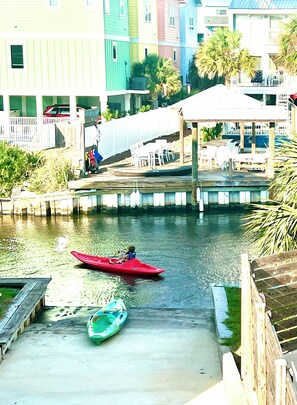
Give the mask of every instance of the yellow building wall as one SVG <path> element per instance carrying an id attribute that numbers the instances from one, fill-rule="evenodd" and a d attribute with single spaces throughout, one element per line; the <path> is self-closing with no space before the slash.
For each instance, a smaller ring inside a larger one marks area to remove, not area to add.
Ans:
<path id="1" fill-rule="evenodd" d="M 97 0 L 97 7 L 86 7 L 86 0 L 58 0 L 59 5 L 56 7 L 49 7 L 49 0 L 11 0 L 7 1 L 2 1 L 1 8 L 1 19 L 0 32 L 12 32 L 16 35 L 21 32 L 30 34 L 33 30 L 38 33 L 52 32 L 56 33 L 59 32 L 63 33 L 70 32 L 74 33 L 83 32 L 92 32 L 97 33 L 101 30 L 104 31 L 103 18 L 103 0 Z"/>
<path id="2" fill-rule="evenodd" d="M 14 40 L 0 40 L 0 54 L 4 56 L 1 58 L 0 83 L 0 89 L 5 90 L 16 91 L 18 95 L 23 93 L 30 94 L 38 92 L 50 94 L 60 94 L 63 90 L 70 94 L 75 91 L 75 94 L 86 94 L 86 90 L 89 94 L 98 94 L 98 91 L 105 88 L 105 64 L 101 62 L 104 57 L 104 47 L 102 42 L 94 39 L 27 39 L 18 43 L 22 43 L 24 47 L 24 69 L 11 69 L 10 64 L 10 53 L 9 49 L 11 43 L 16 43 Z"/>
<path id="3" fill-rule="evenodd" d="M 105 62 L 104 39 L 103 0 L 98 0 L 96 8 L 86 7 L 85 0 L 59 0 L 59 7 L 48 7 L 48 0 L 15 0 L 6 2 L 1 8 L 0 41 L 1 67 L 0 72 L 0 89 L 7 91 L 11 94 L 25 95 L 36 94 L 60 94 L 64 92 L 68 94 L 97 95 L 106 88 L 105 71 Z M 11 69 L 10 46 L 14 44 L 23 44 L 24 64 L 24 69 Z"/>
<path id="4" fill-rule="evenodd" d="M 130 29 L 131 51 L 131 63 L 140 62 L 144 59 L 145 55 L 145 48 L 147 48 L 149 53 L 154 53 L 158 54 L 158 29 L 157 8 L 157 4 L 155 0 L 151 0 L 151 21 L 146 23 L 145 18 L 145 6 L 144 1 L 131 0 L 129 3 L 129 17 Z"/>

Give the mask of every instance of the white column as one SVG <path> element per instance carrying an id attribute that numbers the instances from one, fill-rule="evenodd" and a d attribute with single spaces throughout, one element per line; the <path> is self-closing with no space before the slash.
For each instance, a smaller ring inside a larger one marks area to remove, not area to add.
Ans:
<path id="1" fill-rule="evenodd" d="M 3 97 L 3 105 L 5 118 L 9 118 L 10 114 L 10 96 L 8 94 L 4 94 Z"/>
<path id="2" fill-rule="evenodd" d="M 70 101 L 70 119 L 76 119 L 77 117 L 76 106 L 77 108 L 76 97 L 75 95 L 70 95 L 69 99 Z"/>
<path id="3" fill-rule="evenodd" d="M 10 133 L 9 129 L 9 125 L 10 107 L 10 97 L 8 94 L 4 94 L 3 96 L 3 100 L 4 118 L 4 133 L 5 137 L 9 138 L 9 133 Z"/>
<path id="4" fill-rule="evenodd" d="M 131 95 L 129 94 L 125 94 L 124 99 L 125 106 L 124 104 L 125 111 L 129 111 L 131 109 L 130 106 Z"/>
<path id="5" fill-rule="evenodd" d="M 43 114 L 43 102 L 42 102 L 43 100 L 42 95 L 36 95 L 36 110 L 37 118 L 42 118 Z"/>
<path id="6" fill-rule="evenodd" d="M 106 93 L 104 93 L 100 95 L 100 99 L 101 113 L 102 115 L 102 112 L 106 112 L 108 105 L 108 98 Z"/>
<path id="7" fill-rule="evenodd" d="M 137 94 L 135 94 L 135 106 L 136 110 L 139 109 L 140 109 L 141 105 L 141 96 Z"/>
<path id="8" fill-rule="evenodd" d="M 21 110 L 22 114 L 20 115 L 24 116 L 27 116 L 27 111 L 26 98 L 27 97 L 23 96 L 21 98 Z"/>

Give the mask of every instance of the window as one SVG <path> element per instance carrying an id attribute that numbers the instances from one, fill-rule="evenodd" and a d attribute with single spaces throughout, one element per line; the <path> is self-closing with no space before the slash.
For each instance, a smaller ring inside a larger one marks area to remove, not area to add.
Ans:
<path id="1" fill-rule="evenodd" d="M 11 68 L 14 69 L 23 69 L 24 67 L 24 60 L 23 49 L 23 45 L 12 45 L 10 46 L 11 56 Z"/>
<path id="2" fill-rule="evenodd" d="M 189 29 L 192 30 L 194 29 L 194 15 L 193 11 L 190 11 L 189 18 Z"/>
<path id="3" fill-rule="evenodd" d="M 173 51 L 173 61 L 176 62 L 177 58 L 177 53 L 175 48 Z"/>
<path id="4" fill-rule="evenodd" d="M 108 14 L 110 14 L 110 0 L 104 0 L 105 13 Z"/>
<path id="5" fill-rule="evenodd" d="M 170 6 L 170 26 L 173 26 L 174 28 L 175 24 L 175 7 L 172 3 Z"/>
<path id="6" fill-rule="evenodd" d="M 117 45 L 114 41 L 112 44 L 112 59 L 114 62 L 117 61 Z"/>
<path id="7" fill-rule="evenodd" d="M 58 7 L 59 3 L 59 0 L 49 0 L 49 6 L 52 7 Z"/>
<path id="8" fill-rule="evenodd" d="M 125 15 L 125 4 L 124 0 L 120 0 L 119 3 L 119 9 L 120 17 L 124 17 Z"/>
<path id="9" fill-rule="evenodd" d="M 151 22 L 151 4 L 150 0 L 144 0 L 145 19 L 145 22 Z"/>
<path id="10" fill-rule="evenodd" d="M 148 48 L 146 48 L 144 49 L 145 53 L 144 51 L 145 55 L 144 54 L 145 58 L 148 56 Z"/>
<path id="11" fill-rule="evenodd" d="M 204 34 L 202 33 L 198 33 L 197 36 L 197 42 L 199 43 L 203 43 L 204 41 Z"/>
<path id="12" fill-rule="evenodd" d="M 226 15 L 226 10 L 224 9 L 217 9 L 216 11 L 216 15 Z"/>

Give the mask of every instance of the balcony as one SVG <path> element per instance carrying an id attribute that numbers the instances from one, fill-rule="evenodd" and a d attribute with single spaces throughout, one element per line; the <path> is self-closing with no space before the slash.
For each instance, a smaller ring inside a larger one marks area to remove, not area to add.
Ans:
<path id="1" fill-rule="evenodd" d="M 245 92 L 258 94 L 262 93 L 273 94 L 287 93 L 288 94 L 296 93 L 297 89 L 297 77 L 288 75 L 282 70 L 268 70 L 270 71 L 257 70 L 253 78 L 249 78 L 243 73 L 239 74 L 238 76 L 233 78 L 231 83 L 231 87 L 240 87 L 241 90 Z"/>

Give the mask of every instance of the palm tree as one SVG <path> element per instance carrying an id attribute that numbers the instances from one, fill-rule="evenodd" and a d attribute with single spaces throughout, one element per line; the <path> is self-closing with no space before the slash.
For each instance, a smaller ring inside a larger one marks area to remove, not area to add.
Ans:
<path id="1" fill-rule="evenodd" d="M 132 68 L 132 77 L 142 76 L 147 78 L 147 87 L 150 92 L 150 99 L 153 103 L 157 99 L 159 95 L 167 99 L 171 96 L 179 92 L 181 87 L 180 75 L 178 71 L 175 67 L 171 59 L 163 57 L 162 58 L 155 54 L 148 54 L 143 62 L 134 64 Z"/>
<path id="2" fill-rule="evenodd" d="M 297 197 L 296 193 L 297 187 L 297 138 L 284 142 L 279 154 L 282 162 L 278 172 L 275 178 L 271 183 L 269 190 L 273 198 L 267 201 L 268 205 L 256 205 L 255 209 L 252 213 L 245 216 L 245 221 L 244 225 L 246 237 L 249 239 L 251 245 L 258 249 L 260 255 L 267 255 L 297 249 Z"/>
<path id="3" fill-rule="evenodd" d="M 294 75 L 297 74 L 297 18 L 293 18 L 289 23 L 285 25 L 284 31 L 280 38 L 279 48 L 280 50 L 279 55 L 276 61 L 279 64 L 289 73 Z"/>
<path id="4" fill-rule="evenodd" d="M 210 38 L 204 43 L 200 45 L 195 55 L 196 57 L 195 63 L 198 69 L 198 74 L 201 78 L 206 76 L 210 79 L 213 79 L 216 75 L 225 78 L 225 85 L 229 87 L 231 82 L 231 78 L 237 75 L 243 70 L 249 77 L 253 77 L 255 73 L 256 63 L 256 59 L 250 55 L 249 50 L 240 47 L 241 32 L 233 32 L 226 28 L 218 28 Z"/>

